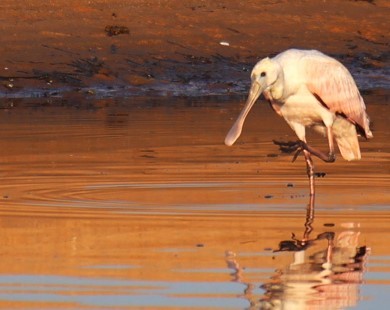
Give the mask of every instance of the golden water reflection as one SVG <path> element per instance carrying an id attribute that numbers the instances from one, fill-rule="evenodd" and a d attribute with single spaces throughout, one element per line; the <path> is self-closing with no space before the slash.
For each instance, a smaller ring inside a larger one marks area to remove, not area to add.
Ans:
<path id="1" fill-rule="evenodd" d="M 350 305 L 373 305 L 380 309 L 387 301 L 390 282 L 390 251 L 386 241 L 390 233 L 389 153 L 388 105 L 372 105 L 370 115 L 376 115 L 375 141 L 361 144 L 365 158 L 359 163 L 346 163 L 340 160 L 330 166 L 317 162 L 317 170 L 326 172 L 326 177 L 317 180 L 317 197 L 315 213 L 306 208 L 308 189 L 303 160 L 292 164 L 290 157 L 278 154 L 271 138 L 286 137 L 290 132 L 266 106 L 260 106 L 248 119 L 248 133 L 236 148 L 226 148 L 221 141 L 229 124 L 225 121 L 239 109 L 237 102 L 155 102 L 144 101 L 126 102 L 101 101 L 85 108 L 62 106 L 17 106 L 0 110 L 1 159 L 0 208 L 0 306 L 4 308 L 113 308 L 117 307 L 182 309 L 187 308 L 227 309 L 274 308 L 295 304 L 300 309 L 325 306 L 324 300 L 340 308 Z M 259 136 L 259 123 L 264 129 Z M 322 141 L 313 137 L 315 143 Z"/>
<path id="2" fill-rule="evenodd" d="M 292 233 L 291 239 L 280 241 L 277 249 L 273 253 L 286 252 L 292 253 L 289 262 L 276 270 L 261 286 L 264 291 L 263 296 L 258 300 L 255 293 L 256 283 L 246 282 L 245 269 L 240 266 L 239 260 L 234 252 L 226 252 L 226 259 L 228 267 L 233 270 L 233 281 L 246 284 L 246 288 L 243 295 L 250 303 L 249 309 L 340 309 L 355 307 L 361 299 L 360 292 L 360 286 L 363 282 L 368 258 L 371 250 L 367 245 L 360 245 L 359 240 L 360 233 L 359 228 L 361 224 L 349 223 L 342 223 L 342 229 L 336 234 L 331 228 L 335 224 L 327 222 L 322 229 L 324 231 L 314 237 L 310 236 L 313 229 L 314 216 L 315 210 L 314 199 L 310 199 L 307 209 L 305 224 L 301 239 Z"/>

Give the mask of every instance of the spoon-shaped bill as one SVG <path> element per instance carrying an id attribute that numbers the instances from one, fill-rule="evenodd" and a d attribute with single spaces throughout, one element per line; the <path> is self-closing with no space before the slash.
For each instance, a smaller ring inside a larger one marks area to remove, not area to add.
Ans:
<path id="1" fill-rule="evenodd" d="M 248 98 L 244 107 L 231 129 L 229 131 L 225 139 L 224 143 L 228 146 L 229 146 L 233 145 L 240 135 L 241 134 L 243 125 L 246 118 L 250 110 L 260 95 L 264 90 L 264 87 L 257 83 L 257 82 L 253 82 L 251 87 Z"/>

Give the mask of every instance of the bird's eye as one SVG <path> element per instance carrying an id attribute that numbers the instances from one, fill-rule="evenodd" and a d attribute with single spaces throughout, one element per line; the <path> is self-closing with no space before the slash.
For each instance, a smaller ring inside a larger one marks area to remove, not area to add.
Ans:
<path id="1" fill-rule="evenodd" d="M 260 76 L 263 77 L 267 76 L 266 75 L 266 72 L 261 72 Z"/>

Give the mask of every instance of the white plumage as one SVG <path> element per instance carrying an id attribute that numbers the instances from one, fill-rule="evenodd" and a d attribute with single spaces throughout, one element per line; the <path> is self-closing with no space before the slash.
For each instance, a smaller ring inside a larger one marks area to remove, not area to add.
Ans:
<path id="1" fill-rule="evenodd" d="M 262 93 L 270 103 L 275 112 L 282 116 L 295 132 L 300 141 L 299 147 L 303 149 L 308 167 L 309 176 L 312 182 L 313 176 L 313 165 L 309 154 L 313 154 L 328 162 L 334 161 L 334 138 L 344 159 L 349 160 L 360 159 L 361 155 L 357 137 L 358 133 L 366 138 L 371 138 L 372 134 L 369 127 L 369 119 L 366 113 L 365 104 L 349 71 L 338 61 L 316 50 L 307 50 L 289 49 L 272 58 L 265 58 L 257 63 L 254 67 L 251 74 L 251 86 L 246 104 L 233 126 L 225 138 L 225 144 L 229 146 L 235 142 L 241 133 L 245 119 L 251 108 Z M 328 137 L 329 151 L 328 156 L 307 145 L 305 132 L 306 127 L 311 127 L 317 131 L 324 133 Z M 314 195 L 314 179 L 312 186 Z"/>

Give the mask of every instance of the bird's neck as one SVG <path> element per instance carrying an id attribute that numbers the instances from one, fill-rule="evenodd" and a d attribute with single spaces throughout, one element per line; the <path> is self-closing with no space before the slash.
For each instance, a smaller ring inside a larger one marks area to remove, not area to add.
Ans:
<path id="1" fill-rule="evenodd" d="M 276 100 L 280 100 L 283 98 L 284 88 L 284 75 L 282 70 L 281 70 L 276 81 L 275 82 L 271 87 L 270 89 L 270 93 L 273 99 Z"/>

